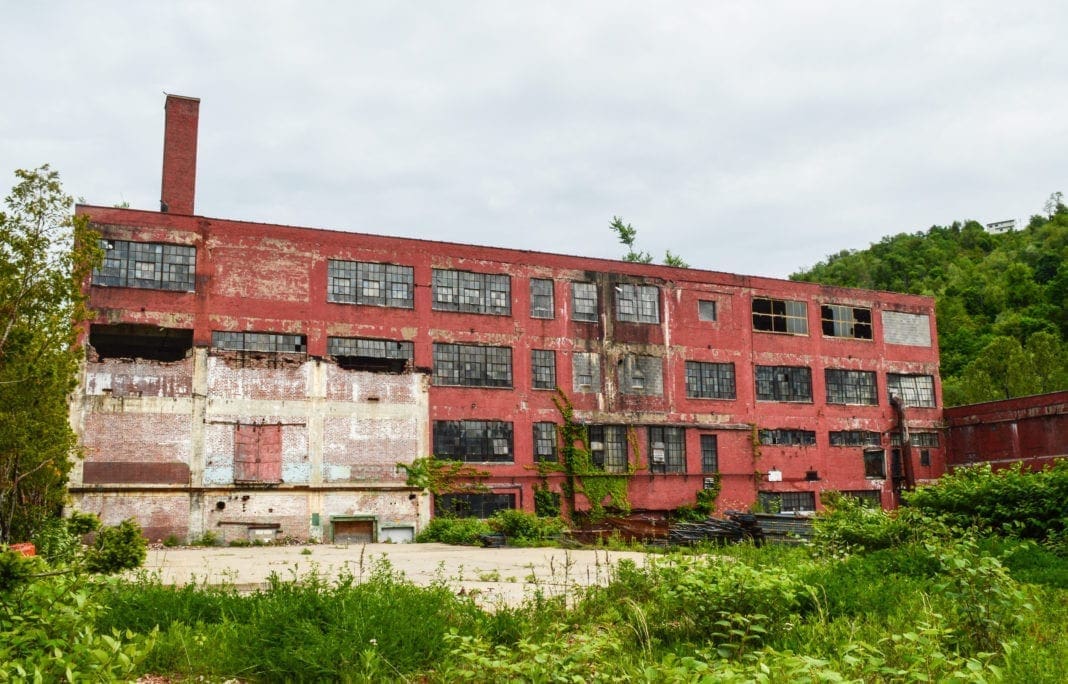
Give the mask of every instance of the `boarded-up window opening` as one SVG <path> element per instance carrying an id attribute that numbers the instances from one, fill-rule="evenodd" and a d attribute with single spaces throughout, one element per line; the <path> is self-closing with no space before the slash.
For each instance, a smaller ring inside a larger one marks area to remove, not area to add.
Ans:
<path id="1" fill-rule="evenodd" d="M 113 358 L 137 358 L 165 362 L 172 362 L 184 359 L 192 348 L 193 342 L 193 331 L 188 329 L 165 328 L 151 325 L 129 324 L 106 325 L 93 323 L 90 327 L 89 343 L 95 350 L 100 359 Z"/>
<path id="2" fill-rule="evenodd" d="M 268 484 L 281 482 L 282 440 L 282 428 L 281 424 L 263 425 L 235 425 L 234 452 L 234 483 L 255 483 Z"/>
<path id="3" fill-rule="evenodd" d="M 659 357 L 644 355 L 628 355 L 620 359 L 618 366 L 618 377 L 619 389 L 622 394 L 656 396 L 663 394 L 663 363 Z"/>

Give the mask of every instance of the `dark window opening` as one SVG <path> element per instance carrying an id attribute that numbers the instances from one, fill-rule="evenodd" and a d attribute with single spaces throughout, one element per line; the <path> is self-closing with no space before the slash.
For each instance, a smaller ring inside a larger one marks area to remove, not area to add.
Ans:
<path id="1" fill-rule="evenodd" d="M 137 358 L 165 362 L 172 362 L 184 359 L 193 347 L 193 331 L 188 329 L 165 328 L 156 326 L 139 324 L 94 324 L 90 326 L 89 345 L 94 348 L 99 359 L 116 358 Z"/>
<path id="2" fill-rule="evenodd" d="M 702 473 L 711 474 L 718 472 L 718 440 L 717 435 L 703 434 L 700 439 L 701 443 L 702 465 Z"/>
<path id="3" fill-rule="evenodd" d="M 758 297 L 752 300 L 752 313 L 753 329 L 757 331 L 772 332 L 804 335 L 808 333 L 806 303 L 801 301 L 775 299 Z"/>
<path id="4" fill-rule="evenodd" d="M 687 361 L 685 365 L 686 379 L 686 390 L 688 398 L 732 399 L 736 397 L 735 372 L 734 363 L 711 363 L 691 361 Z"/>
<path id="5" fill-rule="evenodd" d="M 338 367 L 347 370 L 390 373 L 403 373 L 413 359 L 414 347 L 413 342 L 360 338 L 328 337 L 328 354 L 334 357 Z"/>
<path id="6" fill-rule="evenodd" d="M 815 512 L 815 494 L 811 492 L 766 492 L 762 491 L 757 493 L 761 510 L 773 513 L 784 513 Z"/>
<path id="7" fill-rule="evenodd" d="M 872 331 L 871 312 L 870 308 L 855 307 L 840 305 L 822 305 L 821 310 L 821 324 L 823 336 L 872 340 Z"/>
<path id="8" fill-rule="evenodd" d="M 851 447 L 868 446 L 879 446 L 881 442 L 881 437 L 880 433 L 872 431 L 854 430 L 845 430 L 843 431 L 833 431 L 829 433 L 830 443 L 831 446 Z"/>
<path id="9" fill-rule="evenodd" d="M 845 490 L 840 492 L 843 495 L 858 500 L 861 505 L 865 507 L 877 508 L 881 507 L 881 490 Z"/>
<path id="10" fill-rule="evenodd" d="M 885 479 L 886 475 L 885 464 L 885 453 L 883 449 L 864 449 L 863 457 L 865 477 L 877 479 Z"/>
<path id="11" fill-rule="evenodd" d="M 513 426 L 512 422 L 473 420 L 461 420 L 457 421 L 435 421 L 433 428 L 434 457 L 469 462 L 502 462 L 509 463 L 513 461 Z"/>
<path id="12" fill-rule="evenodd" d="M 501 494 L 485 493 L 483 494 L 442 494 L 434 496 L 434 516 L 490 518 L 498 511 L 515 509 L 515 494 Z"/>
<path id="13" fill-rule="evenodd" d="M 532 387 L 535 389 L 547 389 L 551 390 L 556 388 L 556 375 L 555 352 L 552 350 L 546 350 L 534 349 L 532 352 Z"/>

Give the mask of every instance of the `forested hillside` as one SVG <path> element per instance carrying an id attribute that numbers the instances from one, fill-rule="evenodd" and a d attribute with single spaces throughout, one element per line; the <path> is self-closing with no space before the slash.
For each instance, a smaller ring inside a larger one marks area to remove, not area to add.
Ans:
<path id="1" fill-rule="evenodd" d="M 936 296 L 944 397 L 947 406 L 1068 389 L 1068 211 L 1059 192 L 1050 197 L 1044 214 L 1033 216 L 1025 228 L 998 234 L 989 233 L 975 221 L 930 227 L 929 231 L 888 236 L 865 250 L 845 250 L 789 277 L 796 280 Z"/>

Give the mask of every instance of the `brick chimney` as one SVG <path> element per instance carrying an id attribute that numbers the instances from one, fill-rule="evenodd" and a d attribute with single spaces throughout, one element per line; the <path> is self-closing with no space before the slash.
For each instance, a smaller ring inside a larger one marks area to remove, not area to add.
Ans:
<path id="1" fill-rule="evenodd" d="M 167 94 L 165 106 L 165 123 L 161 199 L 161 211 L 166 212 L 192 215 L 194 210 L 199 99 Z"/>

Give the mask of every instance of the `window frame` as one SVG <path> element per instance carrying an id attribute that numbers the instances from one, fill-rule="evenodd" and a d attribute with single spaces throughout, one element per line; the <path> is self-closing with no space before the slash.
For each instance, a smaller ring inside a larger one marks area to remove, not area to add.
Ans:
<path id="1" fill-rule="evenodd" d="M 445 269 L 433 268 L 432 273 L 432 310 L 438 311 L 468 313 L 484 315 L 511 316 L 511 278 L 508 274 L 476 272 L 456 269 Z"/>
<path id="2" fill-rule="evenodd" d="M 616 321 L 623 322 L 649 324 L 660 324 L 660 288 L 654 285 L 620 283 L 615 285 Z M 624 311 L 624 303 L 629 308 L 629 312 Z"/>
<path id="3" fill-rule="evenodd" d="M 551 279 L 531 278 L 529 282 L 530 288 L 530 317 L 537 319 L 554 319 L 555 315 L 554 288 L 554 281 Z M 544 290 L 539 292 L 540 289 Z"/>
<path id="4" fill-rule="evenodd" d="M 212 351 L 226 351 L 252 353 L 286 353 L 307 354 L 307 344 L 306 335 L 270 332 L 250 331 L 223 331 L 213 330 L 211 347 Z M 228 341 L 236 342 L 240 339 L 240 346 L 229 345 Z M 287 349 L 282 347 L 296 347 L 293 349 Z"/>
<path id="5" fill-rule="evenodd" d="M 826 303 L 820 305 L 821 323 L 821 332 L 824 337 L 873 341 L 873 334 L 872 309 L 868 307 L 861 307 L 844 304 Z M 866 316 L 867 320 L 861 320 Z"/>
<path id="6" fill-rule="evenodd" d="M 769 429 L 759 429 L 758 438 L 762 446 L 794 446 L 807 447 L 816 445 L 816 431 L 792 428 L 771 428 Z"/>
<path id="7" fill-rule="evenodd" d="M 772 501 L 777 501 L 776 505 L 780 513 L 788 512 L 799 513 L 814 513 L 816 509 L 815 493 L 810 491 L 779 492 L 775 491 L 758 491 L 758 501 L 761 507 L 766 510 L 773 507 L 768 505 Z"/>
<path id="8" fill-rule="evenodd" d="M 104 254 L 103 262 L 93 269 L 90 280 L 91 285 L 99 287 L 120 287 L 179 292 L 196 292 L 196 246 L 161 242 L 149 242 L 104 238 L 99 238 L 98 245 Z M 138 269 L 143 265 L 152 265 L 151 277 L 146 277 Z"/>
<path id="9" fill-rule="evenodd" d="M 649 426 L 647 432 L 648 464 L 651 473 L 665 474 L 670 473 L 686 474 L 685 428 L 674 426 Z M 662 444 L 664 449 L 662 462 L 656 460 L 656 444 Z"/>
<path id="10" fill-rule="evenodd" d="M 751 301 L 752 327 L 754 331 L 780 334 L 801 335 L 809 335 L 806 301 L 785 299 L 763 296 L 754 296 Z"/>
<path id="11" fill-rule="evenodd" d="M 414 267 L 384 262 L 372 262 L 337 259 L 329 259 L 327 271 L 327 301 L 333 303 L 414 309 Z M 404 295 L 399 297 L 396 294 L 398 285 L 404 285 Z M 370 295 L 367 291 L 369 283 L 374 285 L 375 293 Z"/>
<path id="12" fill-rule="evenodd" d="M 599 424 L 586 426 L 587 434 L 587 442 L 590 447 L 591 464 L 596 468 L 608 473 L 629 473 L 629 443 L 626 425 L 611 425 Z M 602 445 L 600 450 L 594 448 L 598 442 Z M 597 456 L 598 450 L 601 456 Z"/>
<path id="13" fill-rule="evenodd" d="M 702 474 L 719 474 L 718 455 L 718 435 L 714 434 L 701 434 L 700 439 L 702 463 Z"/>
<path id="14" fill-rule="evenodd" d="M 513 388 L 513 370 L 512 347 L 456 343 L 434 342 L 432 345 L 433 381 L 434 386 L 475 387 L 509 389 Z"/>
<path id="15" fill-rule="evenodd" d="M 718 317 L 719 309 L 717 300 L 711 300 L 699 299 L 697 303 L 698 305 L 698 320 L 704 322 L 714 322 L 718 321 Z M 707 316 L 707 309 L 711 309 L 711 315 Z"/>
<path id="16" fill-rule="evenodd" d="M 848 369 L 825 368 L 825 392 L 827 404 L 878 406 L 878 396 L 877 375 L 875 371 Z M 852 381 L 858 378 L 864 378 L 867 382 L 856 383 Z M 864 389 L 870 389 L 870 393 L 861 396 Z M 837 396 L 832 396 L 832 392 L 837 392 Z"/>
<path id="17" fill-rule="evenodd" d="M 533 445 L 532 452 L 534 462 L 557 462 L 558 458 L 557 444 L 558 445 L 557 427 L 556 423 L 548 421 L 538 421 L 533 423 Z M 547 443 L 550 447 L 548 453 L 544 453 L 544 448 Z"/>
<path id="18" fill-rule="evenodd" d="M 572 321 L 595 323 L 599 322 L 599 293 L 596 283 L 584 281 L 571 281 L 571 290 L 572 303 L 571 310 L 571 317 Z M 586 304 L 580 307 L 578 302 L 586 302 Z"/>
<path id="19" fill-rule="evenodd" d="M 432 433 L 433 457 L 461 461 L 467 463 L 514 463 L 514 436 L 513 423 L 509 421 L 470 419 L 461 420 L 437 420 L 433 422 Z M 502 440 L 506 446 L 506 451 L 499 453 L 501 445 Z"/>
<path id="20" fill-rule="evenodd" d="M 737 398 L 736 375 L 734 362 L 708 362 L 686 360 L 685 368 L 686 395 L 688 399 L 710 399 L 733 400 Z M 726 382 L 727 388 L 723 387 Z"/>
<path id="21" fill-rule="evenodd" d="M 410 341 L 373 338 L 328 336 L 327 352 L 329 356 L 340 357 L 360 357 L 398 360 L 403 359 L 409 362 L 414 362 L 414 343 Z M 389 345 L 394 345 L 391 349 Z"/>
<path id="22" fill-rule="evenodd" d="M 531 349 L 531 388 L 537 390 L 556 390 L 556 354 L 554 350 L 536 349 Z M 538 380 L 540 375 L 542 379 Z"/>
<path id="23" fill-rule="evenodd" d="M 756 387 L 756 400 L 761 401 L 769 401 L 795 403 L 813 403 L 812 373 L 809 366 L 773 366 L 755 365 L 754 380 Z M 807 396 L 797 392 L 800 390 L 807 390 Z M 795 378 L 799 371 L 803 371 L 800 378 Z M 769 374 L 773 377 L 761 377 Z M 786 375 L 785 380 L 780 376 Z M 786 392 L 781 391 L 785 388 Z"/>
<path id="24" fill-rule="evenodd" d="M 896 390 L 905 407 L 920 408 L 937 408 L 937 398 L 935 392 L 934 376 L 929 374 L 887 373 L 887 393 L 888 397 L 894 396 Z M 913 399 L 925 399 L 926 392 L 930 392 L 930 403 L 913 403 Z M 910 379 L 912 387 L 902 387 L 902 380 Z M 920 380 L 925 380 L 929 387 L 920 387 Z"/>
<path id="25" fill-rule="evenodd" d="M 880 446 L 882 439 L 881 433 L 873 431 L 861 430 L 839 430 L 828 432 L 829 444 L 832 447 L 857 447 Z"/>
<path id="26" fill-rule="evenodd" d="M 887 479 L 886 470 L 886 449 L 871 447 L 863 450 L 862 454 L 864 470 L 864 475 L 866 479 L 884 480 Z"/>

